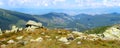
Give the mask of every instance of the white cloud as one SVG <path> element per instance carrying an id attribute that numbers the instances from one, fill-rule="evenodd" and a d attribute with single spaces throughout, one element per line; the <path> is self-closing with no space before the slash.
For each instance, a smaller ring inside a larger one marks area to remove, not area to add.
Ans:
<path id="1" fill-rule="evenodd" d="M 4 3 L 0 1 L 0 6 L 4 5 L 2 4 Z"/>
<path id="2" fill-rule="evenodd" d="M 120 2 L 120 0 L 104 0 L 103 3 L 105 6 L 110 7 L 119 6 Z"/>
<path id="3" fill-rule="evenodd" d="M 18 7 L 35 7 L 46 6 L 47 5 L 46 1 L 38 0 L 9 0 L 8 3 L 9 6 Z"/>
<path id="4" fill-rule="evenodd" d="M 54 0 L 54 2 L 65 2 L 67 0 Z"/>
<path id="5" fill-rule="evenodd" d="M 46 3 L 43 5 L 48 6 L 48 4 Z"/>
<path id="6" fill-rule="evenodd" d="M 120 0 L 75 0 L 75 1 L 79 7 L 87 7 L 85 8 L 89 7 L 87 8 L 93 8 L 106 7 L 111 7 L 120 6 Z"/>
<path id="7" fill-rule="evenodd" d="M 101 2 L 99 2 L 95 0 L 75 0 L 75 1 L 78 5 L 80 7 L 94 7 L 92 8 L 98 7 L 102 5 Z"/>
<path id="8" fill-rule="evenodd" d="M 57 5 L 57 3 L 63 3 L 67 0 L 53 0 L 52 4 L 53 2 L 53 5 Z"/>
<path id="9" fill-rule="evenodd" d="M 66 1 L 67 0 L 9 0 L 9 5 L 15 6 L 19 6 L 32 7 L 30 6 L 35 7 L 37 8 L 38 7 L 45 7 L 49 6 L 50 8 L 50 6 L 59 5 L 59 3 L 62 3 Z"/>
<path id="10" fill-rule="evenodd" d="M 48 7 L 55 8 L 96 8 L 105 7 L 109 7 L 120 6 L 120 0 L 10 0 L 6 1 L 4 0 L 5 2 L 4 3 L 0 2 L 0 5 L 6 4 L 3 6 L 7 6 L 7 5 L 11 7 L 16 7 L 23 8 L 21 7 L 35 8 L 45 7 L 48 8 L 46 7 L 50 8 Z"/>

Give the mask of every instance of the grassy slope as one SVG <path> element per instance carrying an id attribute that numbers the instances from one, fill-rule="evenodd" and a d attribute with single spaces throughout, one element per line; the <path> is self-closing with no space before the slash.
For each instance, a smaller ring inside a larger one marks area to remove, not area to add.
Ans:
<path id="1" fill-rule="evenodd" d="M 26 21 L 31 20 L 37 21 L 32 15 L 21 13 L 13 11 L 8 10 L 0 9 L 0 28 L 2 28 L 2 30 L 9 29 L 11 29 L 9 28 L 13 25 L 15 25 L 23 27 Z"/>
<path id="2" fill-rule="evenodd" d="M 3 34 L 3 36 L 0 36 L 0 45 L 5 44 L 7 45 L 7 48 L 119 48 L 120 42 L 119 44 L 120 41 L 114 41 L 116 40 L 110 41 L 97 40 L 95 41 L 81 40 L 75 40 L 71 42 L 72 43 L 68 45 L 64 44 L 63 43 L 58 41 L 55 37 L 58 36 L 68 36 L 66 35 L 72 32 L 68 30 L 58 29 L 50 30 L 45 28 L 43 29 L 35 29 L 35 31 L 33 32 L 27 32 L 24 30 L 17 33 Z M 29 42 L 25 45 L 24 45 L 20 43 L 14 44 L 7 44 L 7 41 L 11 39 L 14 40 L 15 40 L 15 42 L 21 41 L 19 40 L 16 40 L 16 37 L 20 36 L 24 36 L 23 39 L 20 40 L 22 41 L 27 41 Z M 31 42 L 28 40 L 33 39 L 39 38 L 37 37 L 42 37 L 43 39 L 43 41 L 41 42 Z M 81 41 L 81 44 L 79 45 L 76 43 L 79 41 Z M 50 36 L 50 38 L 44 37 L 47 36 L 45 35 Z M 61 31 L 63 33 L 58 33 L 58 31 Z M 7 39 L 3 41 L 2 42 L 3 39 Z M 48 40 L 48 39 L 52 39 L 53 40 Z M 45 34 L 42 34 L 43 33 Z"/>

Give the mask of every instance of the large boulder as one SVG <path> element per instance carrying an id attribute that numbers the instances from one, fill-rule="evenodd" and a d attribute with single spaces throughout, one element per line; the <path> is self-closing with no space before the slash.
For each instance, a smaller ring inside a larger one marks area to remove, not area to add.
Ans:
<path id="1" fill-rule="evenodd" d="M 42 27 L 42 23 L 33 21 L 31 20 L 30 20 L 26 23 L 26 27 L 38 27 L 36 28 Z"/>

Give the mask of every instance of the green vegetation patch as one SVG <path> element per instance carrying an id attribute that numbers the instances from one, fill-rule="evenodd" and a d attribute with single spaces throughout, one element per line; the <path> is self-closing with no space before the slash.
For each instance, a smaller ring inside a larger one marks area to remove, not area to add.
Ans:
<path id="1" fill-rule="evenodd" d="M 112 26 L 101 26 L 103 27 L 99 27 L 95 28 L 85 31 L 85 33 L 90 34 L 98 34 L 102 33 L 107 29 L 111 27 Z"/>

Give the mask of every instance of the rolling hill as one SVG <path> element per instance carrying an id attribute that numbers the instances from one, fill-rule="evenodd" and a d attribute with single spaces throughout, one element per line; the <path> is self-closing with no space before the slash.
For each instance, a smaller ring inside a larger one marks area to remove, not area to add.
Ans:
<path id="1" fill-rule="evenodd" d="M 11 25 L 16 25 L 20 27 L 21 25 L 23 27 L 25 25 L 22 25 L 26 23 L 26 21 L 31 20 L 39 21 L 37 20 L 31 15 L 18 12 L 8 10 L 0 9 L 0 28 L 4 29 L 2 30 L 6 29 L 10 29 Z"/>
<path id="2" fill-rule="evenodd" d="M 2 30 L 7 29 L 11 29 L 9 28 L 13 25 L 17 25 L 19 27 L 24 27 L 26 22 L 26 21 L 31 20 L 32 20 L 43 23 L 44 26 L 52 29 L 53 28 L 61 28 L 73 30 L 83 31 L 89 29 L 102 26 L 106 26 L 115 24 L 119 24 L 120 22 L 120 14 L 118 13 L 101 14 L 97 15 L 97 14 L 95 15 L 81 14 L 76 15 L 72 16 L 69 15 L 64 13 L 59 13 L 53 12 L 41 15 L 32 15 L 18 12 L 14 11 L 7 10 L 3 9 L 0 9 L 0 28 L 2 28 Z"/>
<path id="3" fill-rule="evenodd" d="M 94 15 L 80 14 L 73 17 L 74 19 L 74 20 L 78 21 L 82 24 L 83 24 L 89 28 L 92 28 L 102 26 L 106 26 L 116 24 L 120 24 L 120 14 L 118 13 L 111 13 L 107 14 Z"/>

